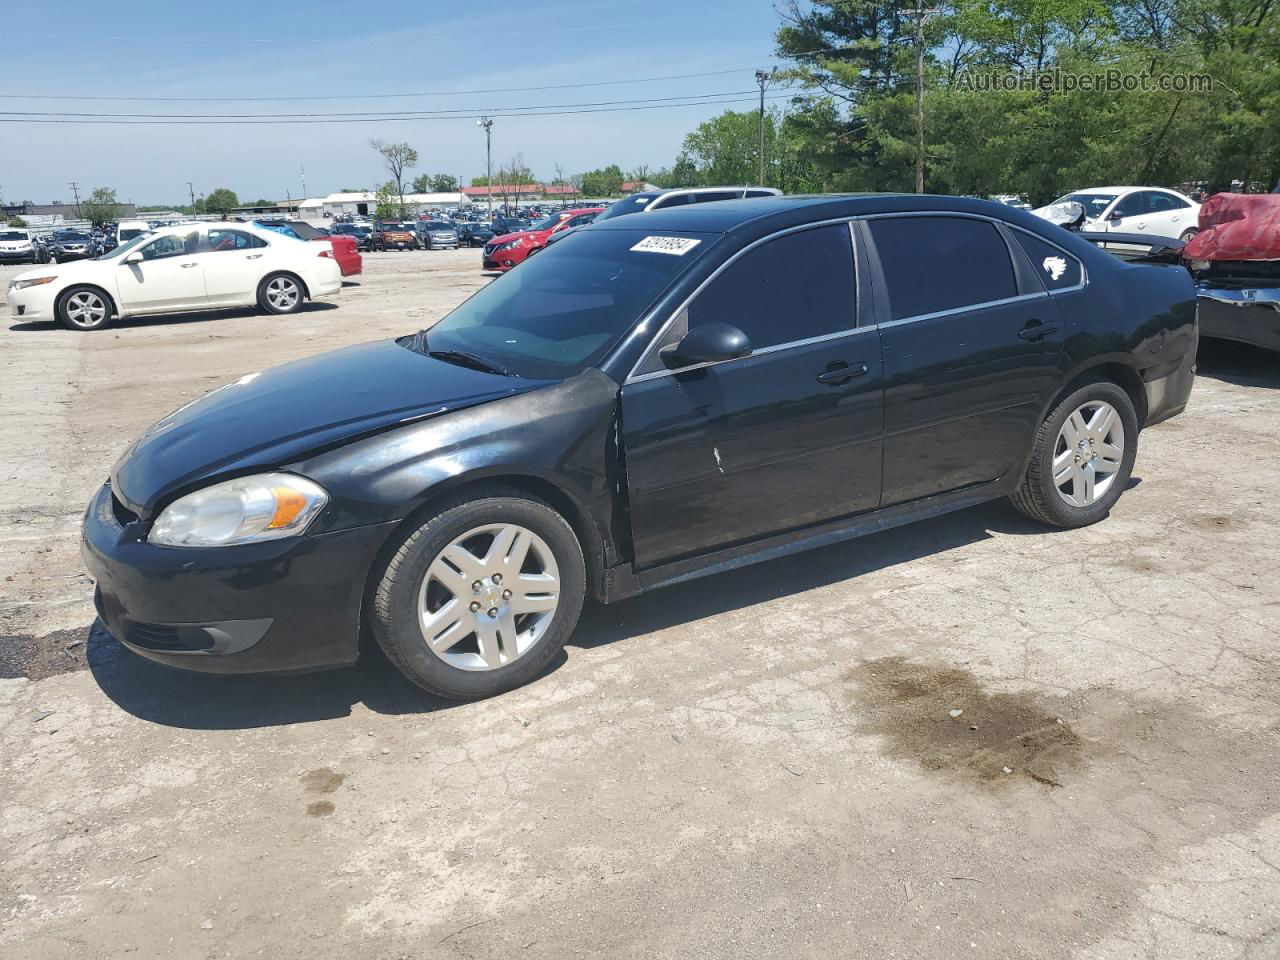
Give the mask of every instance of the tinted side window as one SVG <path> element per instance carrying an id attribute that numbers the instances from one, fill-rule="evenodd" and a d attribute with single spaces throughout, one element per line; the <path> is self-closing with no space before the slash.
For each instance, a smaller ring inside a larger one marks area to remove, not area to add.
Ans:
<path id="1" fill-rule="evenodd" d="M 173 235 L 165 235 L 142 247 L 140 252 L 144 260 L 148 261 L 192 253 L 196 252 L 198 240 L 198 234 L 193 232 L 183 236 Z"/>
<path id="2" fill-rule="evenodd" d="M 1164 212 L 1182 208 L 1186 206 L 1184 202 L 1171 195 L 1154 191 L 1148 192 L 1148 209 L 1152 212 Z"/>
<path id="3" fill-rule="evenodd" d="M 1118 202 L 1112 211 L 1122 217 L 1128 217 L 1138 215 L 1147 211 L 1147 192 L 1139 191 L 1126 196 Z"/>
<path id="4" fill-rule="evenodd" d="M 690 204 L 693 200 L 692 195 L 686 194 L 680 194 L 669 197 L 659 198 L 658 202 L 654 204 L 653 209 L 664 209 L 670 207 Z"/>
<path id="5" fill-rule="evenodd" d="M 851 241 L 847 225 L 840 224 L 793 233 L 767 242 L 741 256 L 696 297 L 689 308 L 689 327 L 711 322 L 724 322 L 738 327 L 747 335 L 754 349 L 840 332 L 853 327 L 855 320 L 855 284 Z"/>
<path id="6" fill-rule="evenodd" d="M 870 220 L 869 226 L 887 282 L 892 318 L 896 320 L 1010 298 L 1017 294 L 1013 269 L 1006 244 L 995 226 L 987 221 L 957 217 L 905 217 Z"/>
<path id="7" fill-rule="evenodd" d="M 208 235 L 208 243 L 210 252 L 221 252 L 266 247 L 265 241 L 242 231 L 225 229 L 210 229 Z"/>
<path id="8" fill-rule="evenodd" d="M 1045 286 L 1049 290 L 1059 290 L 1073 287 L 1081 283 L 1083 276 L 1083 268 L 1080 261 L 1050 244 L 1016 228 L 1012 232 L 1026 253 Z"/>
<path id="9" fill-rule="evenodd" d="M 697 203 L 716 202 L 725 200 L 736 199 L 741 195 L 739 191 L 729 190 L 727 191 L 712 191 L 702 192 L 692 195 L 693 202 Z"/>

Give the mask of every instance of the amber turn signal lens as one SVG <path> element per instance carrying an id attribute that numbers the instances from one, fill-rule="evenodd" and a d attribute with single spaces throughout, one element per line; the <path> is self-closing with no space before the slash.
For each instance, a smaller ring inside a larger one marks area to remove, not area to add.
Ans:
<path id="1" fill-rule="evenodd" d="M 307 499 L 301 492 L 285 487 L 273 487 L 272 491 L 276 504 L 274 513 L 267 529 L 275 529 L 286 527 L 295 520 L 307 505 Z"/>

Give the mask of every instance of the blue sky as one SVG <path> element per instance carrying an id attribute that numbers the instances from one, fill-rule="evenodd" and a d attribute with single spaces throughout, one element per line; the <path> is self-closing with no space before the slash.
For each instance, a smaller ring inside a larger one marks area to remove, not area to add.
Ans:
<path id="1" fill-rule="evenodd" d="M 0 11 L 6 39 L 0 111 L 224 114 L 445 109 L 474 111 L 546 104 L 575 104 L 754 90 L 753 67 L 775 64 L 773 37 L 779 21 L 772 0 L 671 0 L 575 2 L 555 0 L 477 4 L 392 0 L 363 4 L 346 0 L 225 0 L 204 4 L 128 0 L 122 3 L 8 0 Z M 469 177 L 484 173 L 484 136 L 469 117 L 375 123 L 154 126 L 0 123 L 0 194 L 8 201 L 70 199 L 69 181 L 78 180 L 83 194 L 99 184 L 116 188 L 120 199 L 152 204 L 183 201 L 191 180 L 198 195 L 228 185 L 243 198 L 299 196 L 304 165 L 309 196 L 386 179 L 369 137 L 409 141 L 423 157 L 417 170 Z M 665 166 L 673 161 L 685 132 L 727 107 L 700 105 L 672 109 L 497 119 L 493 125 L 494 166 L 518 152 L 539 177 L 550 178 L 557 161 L 570 173 L 607 164 Z M 15 94 L 117 97 L 305 97 L 443 91 L 448 95 L 360 101 L 348 99 L 265 102 L 130 102 L 24 99 Z M 528 87 L 734 70 L 738 72 L 695 79 L 534 91 Z M 450 91 L 519 87 L 522 92 L 461 95 Z"/>

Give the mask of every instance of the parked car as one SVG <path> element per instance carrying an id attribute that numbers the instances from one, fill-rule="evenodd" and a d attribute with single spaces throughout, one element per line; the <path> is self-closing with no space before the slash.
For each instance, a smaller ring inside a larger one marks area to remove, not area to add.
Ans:
<path id="1" fill-rule="evenodd" d="M 1188 240 L 1196 234 L 1199 206 L 1189 198 L 1173 190 L 1153 187 L 1115 186 L 1091 188 L 1072 193 L 1031 212 L 1042 217 L 1054 205 L 1072 202 L 1080 203 L 1085 209 L 1087 229 L 1097 232 L 1112 231 L 1150 234 Z"/>
<path id="2" fill-rule="evenodd" d="M 419 227 L 419 239 L 422 246 L 427 249 L 457 249 L 460 241 L 453 224 L 439 220 L 422 221 Z"/>
<path id="3" fill-rule="evenodd" d="M 1188 243 L 1182 255 L 1196 280 L 1202 336 L 1234 340 L 1280 352 L 1280 194 L 1249 195 L 1220 193 L 1208 199 L 1200 210 L 1200 232 Z"/>
<path id="4" fill-rule="evenodd" d="M 55 263 L 61 263 L 94 257 L 98 255 L 98 251 L 91 235 L 76 230 L 55 230 L 51 236 L 50 247 L 50 260 Z"/>
<path id="5" fill-rule="evenodd" d="M 341 272 L 331 249 L 245 224 L 210 223 L 170 226 L 139 237 L 100 258 L 30 270 L 10 279 L 7 298 L 13 318 L 25 321 L 59 321 L 73 330 L 100 330 L 119 317 L 255 305 L 272 314 L 297 312 L 305 299 L 330 295 L 341 290 Z"/>
<path id="6" fill-rule="evenodd" d="M 139 220 L 125 220 L 118 223 L 115 230 L 115 236 L 117 247 L 125 244 L 149 232 L 153 229 L 147 221 Z"/>
<path id="7" fill-rule="evenodd" d="M 380 222 L 375 225 L 370 239 L 371 249 L 377 251 L 418 249 L 419 245 L 416 232 L 413 228 L 398 222 Z"/>
<path id="8" fill-rule="evenodd" d="M 457 229 L 459 244 L 470 247 L 483 246 L 496 235 L 490 224 L 481 222 L 460 223 Z"/>
<path id="9" fill-rule="evenodd" d="M 315 227 L 303 221 L 276 219 L 259 219 L 252 222 L 261 227 L 304 241 L 323 243 L 330 247 L 344 277 L 360 274 L 362 270 L 362 259 L 358 251 L 358 244 L 354 237 L 343 235 L 333 235 L 327 230 Z"/>
<path id="10" fill-rule="evenodd" d="M 0 226 L 0 263 L 41 263 L 40 245 L 28 229 Z"/>
<path id="11" fill-rule="evenodd" d="M 323 354 L 243 378 L 185 406 L 141 437 L 116 464 L 84 515 L 83 554 L 107 630 L 136 653 L 178 667 L 224 673 L 337 666 L 356 660 L 362 622 L 398 668 L 424 689 L 457 699 L 493 695 L 538 677 L 573 632 L 587 594 L 605 602 L 1008 496 L 1021 511 L 1053 527 L 1080 527 L 1104 519 L 1130 480 L 1140 429 L 1180 413 L 1192 389 L 1196 335 L 1195 293 L 1187 271 L 1121 261 L 1023 211 L 984 201 L 931 196 L 869 195 L 733 201 L 595 223 L 484 288 L 427 331 Z"/>
<path id="12" fill-rule="evenodd" d="M 542 250 L 550 236 L 557 232 L 573 229 L 591 222 L 604 208 L 598 207 L 565 210 L 549 216 L 526 230 L 495 236 L 484 245 L 483 251 L 482 270 L 505 272 Z"/>
<path id="13" fill-rule="evenodd" d="M 358 250 L 364 252 L 370 250 L 370 237 L 372 233 L 372 228 L 368 226 L 346 222 L 335 223 L 331 231 L 332 235 L 352 236 L 356 241 Z"/>
<path id="14" fill-rule="evenodd" d="M 737 199 L 755 199 L 781 195 L 782 191 L 774 188 L 735 186 L 721 186 L 717 187 L 677 188 L 639 192 L 616 201 L 601 213 L 598 219 L 605 220 L 634 213 L 648 212 L 686 205 Z"/>

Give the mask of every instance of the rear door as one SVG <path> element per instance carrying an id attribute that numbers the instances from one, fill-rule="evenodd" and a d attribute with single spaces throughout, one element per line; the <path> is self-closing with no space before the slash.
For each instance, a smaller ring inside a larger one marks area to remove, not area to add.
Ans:
<path id="1" fill-rule="evenodd" d="M 1044 407 L 1056 391 L 1064 333 L 1062 317 L 1015 242 L 993 220 L 955 215 L 870 217 L 865 223 L 888 295 L 890 318 L 880 326 L 884 366 L 884 505 L 894 504 L 1000 478 L 1023 465 Z"/>
<path id="2" fill-rule="evenodd" d="M 745 251 L 699 291 L 622 389 L 622 419 L 636 569 L 873 508 L 879 503 L 882 429 L 880 347 L 875 327 L 858 327 L 855 270 L 849 226 L 842 223 L 782 235 Z M 695 326 L 715 322 L 729 323 L 745 332 L 754 350 L 748 357 L 682 369 L 667 368 L 658 351 Z"/>
<path id="3" fill-rule="evenodd" d="M 226 227 L 212 227 L 208 230 L 206 251 L 199 256 L 204 266 L 205 281 L 210 303 L 220 305 L 241 305 L 255 302 L 257 295 L 257 284 L 264 272 L 268 243 L 247 231 Z"/>

